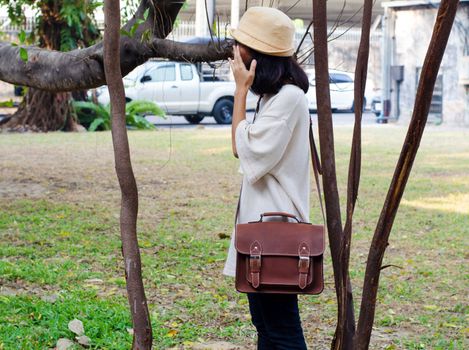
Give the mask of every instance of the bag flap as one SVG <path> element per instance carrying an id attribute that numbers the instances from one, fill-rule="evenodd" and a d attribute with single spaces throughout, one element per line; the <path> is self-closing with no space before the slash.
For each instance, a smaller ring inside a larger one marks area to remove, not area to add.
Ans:
<path id="1" fill-rule="evenodd" d="M 310 250 L 310 256 L 318 256 L 323 254 L 325 246 L 324 241 L 324 226 L 320 225 L 314 225 L 307 223 L 297 223 L 289 222 L 272 221 L 268 222 L 257 222 L 241 224 L 236 224 L 235 243 L 235 248 L 240 253 L 249 255 L 252 242 L 257 241 L 260 243 L 262 255 L 272 255 L 299 256 L 299 244 L 306 243 Z"/>

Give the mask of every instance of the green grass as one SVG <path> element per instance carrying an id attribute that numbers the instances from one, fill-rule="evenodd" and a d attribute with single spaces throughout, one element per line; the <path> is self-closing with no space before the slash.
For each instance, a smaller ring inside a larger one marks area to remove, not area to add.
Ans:
<path id="1" fill-rule="evenodd" d="M 74 339 L 66 324 L 75 317 L 83 321 L 86 333 L 91 339 L 93 349 L 129 349 L 131 324 L 125 290 L 118 226 L 120 194 L 114 171 L 112 145 L 109 133 L 79 134 L 50 133 L 0 136 L 0 147 L 9 151 L 2 154 L 2 176 L 0 183 L 0 349 L 50 349 L 63 337 Z M 219 234 L 231 235 L 239 186 L 238 161 L 231 156 L 230 130 L 193 130 L 130 132 L 133 165 L 140 191 L 139 233 L 145 285 L 152 319 L 155 350 L 181 345 L 190 348 L 191 343 L 209 340 L 223 340 L 253 347 L 256 333 L 251 325 L 246 296 L 234 291 L 233 280 L 221 275 L 230 238 L 220 238 Z M 466 296 L 468 281 L 467 254 L 469 218 L 469 145 L 467 131 L 432 127 L 427 130 L 393 228 L 383 264 L 397 265 L 382 271 L 375 324 L 371 349 L 462 349 L 467 347 L 469 307 Z M 357 312 L 369 243 L 380 212 L 405 133 L 401 126 L 365 127 L 363 137 L 363 173 L 356 213 L 351 258 L 351 273 Z M 327 349 L 333 333 L 336 311 L 329 252 L 326 256 L 326 289 L 321 296 L 300 296 L 300 304 L 307 342 L 313 349 Z M 351 128 L 337 128 L 335 139 L 339 187 L 344 203 Z M 311 221 L 318 222 L 319 215 L 316 197 L 312 195 Z"/>
<path id="2" fill-rule="evenodd" d="M 127 344 L 131 343 L 132 337 L 126 330 L 130 322 L 123 298 L 110 298 L 102 299 L 93 291 L 80 291 L 78 287 L 73 290 L 61 291 L 57 299 L 53 304 L 38 297 L 25 296 L 8 297 L 2 296 L 0 300 L 0 331 L 3 349 L 42 349 L 53 348 L 59 338 L 73 338 L 73 334 L 68 330 L 67 325 L 69 321 L 75 318 L 82 320 L 87 334 L 93 341 L 94 348 L 101 349 L 128 349 Z"/>

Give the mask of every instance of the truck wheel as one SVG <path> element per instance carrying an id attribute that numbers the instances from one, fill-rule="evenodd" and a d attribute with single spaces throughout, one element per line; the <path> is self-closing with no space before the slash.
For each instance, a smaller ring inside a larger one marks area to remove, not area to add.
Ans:
<path id="1" fill-rule="evenodd" d="M 199 124 L 204 118 L 203 116 L 193 115 L 185 115 L 184 118 L 191 124 Z"/>
<path id="2" fill-rule="evenodd" d="M 231 124 L 232 120 L 233 108 L 233 103 L 234 102 L 229 99 L 225 98 L 220 100 L 215 104 L 213 111 L 213 116 L 217 123 L 220 124 Z"/>

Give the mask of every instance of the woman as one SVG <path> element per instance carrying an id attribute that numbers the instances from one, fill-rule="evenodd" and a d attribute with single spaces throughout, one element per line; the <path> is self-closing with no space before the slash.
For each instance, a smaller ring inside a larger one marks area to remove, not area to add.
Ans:
<path id="1" fill-rule="evenodd" d="M 236 43 L 234 47 L 234 58 L 229 60 L 236 82 L 232 127 L 232 147 L 234 156 L 239 158 L 243 177 L 242 189 L 240 194 L 239 211 L 236 222 L 241 223 L 258 220 L 261 213 L 277 211 L 292 213 L 302 220 L 309 222 L 310 163 L 309 138 L 309 113 L 307 100 L 305 95 L 309 85 L 307 76 L 293 57 L 294 51 L 294 26 L 288 16 L 276 9 L 264 7 L 250 7 L 241 18 L 238 28 L 231 31 Z M 299 313 L 297 294 L 286 294 L 247 293 L 252 321 L 258 332 L 258 350 L 283 350 L 306 349 Z M 246 121 L 246 97 L 249 89 L 260 97 L 254 121 Z M 235 276 L 236 264 L 236 255 L 233 230 L 230 246 L 223 273 L 229 276 Z M 279 218 L 268 218 L 274 220 Z"/>

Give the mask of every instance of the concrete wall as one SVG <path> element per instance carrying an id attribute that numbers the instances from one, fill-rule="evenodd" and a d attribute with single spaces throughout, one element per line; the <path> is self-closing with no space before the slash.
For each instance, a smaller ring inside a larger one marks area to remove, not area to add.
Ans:
<path id="1" fill-rule="evenodd" d="M 411 116 L 417 88 L 417 71 L 423 64 L 424 58 L 430 41 L 437 12 L 437 8 L 403 8 L 394 10 L 395 28 L 393 65 L 404 65 L 404 79 L 400 86 L 400 101 L 399 106 L 400 112 L 399 119 L 404 122 L 408 122 Z M 460 83 L 459 77 L 462 72 L 463 56 L 469 55 L 467 39 L 469 35 L 469 8 L 468 3 L 460 4 L 455 24 L 452 30 L 439 72 L 442 77 L 443 93 L 442 122 L 451 125 L 464 125 L 469 126 L 468 107 L 468 88 Z M 396 89 L 397 85 L 394 81 L 392 96 L 393 106 L 392 115 L 396 115 Z"/>

